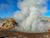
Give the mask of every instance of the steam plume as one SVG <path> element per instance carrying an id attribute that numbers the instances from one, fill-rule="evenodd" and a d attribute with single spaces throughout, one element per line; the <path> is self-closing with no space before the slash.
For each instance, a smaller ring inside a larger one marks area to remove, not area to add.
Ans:
<path id="1" fill-rule="evenodd" d="M 47 11 L 47 7 L 42 6 L 47 3 L 45 2 L 48 0 L 23 0 L 23 2 L 18 3 L 18 7 L 22 10 L 21 11 L 15 12 L 14 17 L 17 21 L 19 23 L 19 27 L 17 27 L 18 32 L 19 31 L 28 32 L 43 32 L 47 31 L 46 27 L 47 29 L 47 21 L 45 25 L 44 22 L 41 21 L 40 16 L 43 16 L 41 15 Z"/>

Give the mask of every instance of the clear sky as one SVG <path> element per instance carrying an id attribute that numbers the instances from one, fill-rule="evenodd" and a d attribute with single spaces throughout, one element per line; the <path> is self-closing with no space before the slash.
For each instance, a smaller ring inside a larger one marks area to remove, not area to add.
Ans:
<path id="1" fill-rule="evenodd" d="M 14 12 L 17 10 L 17 11 L 20 10 L 17 6 L 17 4 L 19 0 L 0 0 L 0 17 L 4 18 L 7 17 L 11 16 L 13 13 Z M 48 0 L 47 5 L 48 10 L 50 10 L 50 1 Z M 49 11 L 45 14 L 43 15 L 46 16 L 50 17 L 50 11 Z"/>
<path id="2" fill-rule="evenodd" d="M 17 6 L 18 0 L 0 0 L 0 17 L 4 18 L 7 17 L 11 16 L 12 15 L 14 11 L 19 10 L 19 8 Z"/>
<path id="3" fill-rule="evenodd" d="M 50 0 L 48 0 L 47 5 L 48 12 L 45 13 L 44 16 L 50 17 Z"/>

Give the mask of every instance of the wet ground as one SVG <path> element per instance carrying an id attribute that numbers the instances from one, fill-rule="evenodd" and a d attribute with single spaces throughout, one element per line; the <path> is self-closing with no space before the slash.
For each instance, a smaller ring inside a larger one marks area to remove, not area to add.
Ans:
<path id="1" fill-rule="evenodd" d="M 4 36 L 6 38 L 49 38 L 48 35 L 47 31 L 46 33 L 30 33 L 18 32 L 0 32 L 0 37 Z"/>

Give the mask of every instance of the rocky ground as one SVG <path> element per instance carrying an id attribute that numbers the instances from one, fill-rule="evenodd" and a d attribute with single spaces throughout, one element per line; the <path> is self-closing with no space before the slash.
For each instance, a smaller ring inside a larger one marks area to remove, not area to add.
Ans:
<path id="1" fill-rule="evenodd" d="M 50 38 L 50 35 L 49 37 L 50 33 L 30 33 L 18 32 L 0 32 L 0 37 L 4 37 L 3 36 L 6 38 Z M 48 22 L 48 21 L 44 21 L 44 22 Z M 45 20 L 45 18 L 43 18 L 44 20 Z M 46 20 L 47 20 L 48 19 L 46 19 Z M 2 22 L 2 21 L 1 20 L 1 22 Z M 49 23 L 50 23 L 50 22 L 49 22 Z"/>
<path id="2" fill-rule="evenodd" d="M 6 32 L 5 35 L 6 35 L 5 38 L 49 38 L 48 35 L 47 31 L 46 33 L 30 33 L 18 32 Z M 4 36 L 4 32 L 0 32 L 0 38 L 3 34 Z"/>

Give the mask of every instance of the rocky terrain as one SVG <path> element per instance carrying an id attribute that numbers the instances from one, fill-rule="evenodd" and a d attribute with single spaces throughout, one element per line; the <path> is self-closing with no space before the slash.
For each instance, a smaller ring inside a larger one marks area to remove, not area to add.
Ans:
<path id="1" fill-rule="evenodd" d="M 15 34 L 15 38 L 34 38 L 32 37 L 37 38 L 49 38 L 48 35 L 47 30 L 48 32 L 48 27 L 45 26 L 46 30 L 46 32 L 44 33 L 32 33 L 20 32 L 6 32 L 6 34 L 9 36 L 4 38 L 14 38 L 14 36 Z M 50 22 L 50 21 L 47 20 L 50 18 L 44 17 L 39 17 L 41 18 L 37 18 L 42 22 L 44 22 L 44 26 L 47 22 L 47 26 Z M 1 26 L 3 23 L 1 22 L 5 21 L 1 19 L 0 22 Z M 2 31 L 1 33 L 0 31 L 1 35 L 0 36 L 2 36 L 5 32 L 4 31 L 2 35 Z M 35 27 L 38 28 L 40 26 Z M 10 18 L 9 18 L 9 19 L 13 20 Z M 12 36 L 13 36 L 13 37 L 9 37 Z M 37 29 L 36 31 L 38 31 Z M 5 20 L 6 20 L 6 19 L 5 18 Z M 14 21 L 15 21 L 15 20 L 14 19 Z M 10 20 L 10 22 L 11 22 L 11 21 Z M 16 20 L 16 22 L 17 22 L 17 21 Z M 6 24 L 7 24 L 7 23 L 6 22 Z M 8 22 L 8 24 L 9 24 L 9 23 Z M 11 25 L 10 24 L 10 26 L 11 26 Z M 30 29 L 31 31 L 31 28 Z M 17 29 L 16 28 L 16 30 L 17 30 Z M 41 30 L 41 29 L 40 28 L 40 30 Z"/>

